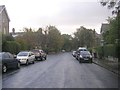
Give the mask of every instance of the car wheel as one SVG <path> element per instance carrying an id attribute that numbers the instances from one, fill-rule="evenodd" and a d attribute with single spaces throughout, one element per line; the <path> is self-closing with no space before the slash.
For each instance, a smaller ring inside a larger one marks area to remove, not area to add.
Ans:
<path id="1" fill-rule="evenodd" d="M 36 63 L 34 62 L 36 61 L 32 61 L 32 64 Z"/>
<path id="2" fill-rule="evenodd" d="M 82 63 L 81 59 L 79 59 L 79 63 Z"/>
<path id="3" fill-rule="evenodd" d="M 17 69 L 20 69 L 20 63 L 18 61 L 17 65 Z"/>
<path id="4" fill-rule="evenodd" d="M 92 63 L 92 60 L 90 60 L 90 63 Z"/>
<path id="5" fill-rule="evenodd" d="M 76 60 L 78 60 L 78 57 L 76 57 Z"/>
<path id="6" fill-rule="evenodd" d="M 43 58 L 43 57 L 41 57 L 40 59 L 42 62 Z"/>
<path id="7" fill-rule="evenodd" d="M 5 65 L 3 65 L 2 70 L 3 73 L 6 73 L 7 71 L 7 66 Z"/>
<path id="8" fill-rule="evenodd" d="M 29 63 L 27 59 L 26 64 L 27 66 Z"/>
<path id="9" fill-rule="evenodd" d="M 35 58 L 36 62 L 38 59 L 39 58 Z"/>
<path id="10" fill-rule="evenodd" d="M 48 57 L 43 58 L 46 60 L 47 58 Z"/>

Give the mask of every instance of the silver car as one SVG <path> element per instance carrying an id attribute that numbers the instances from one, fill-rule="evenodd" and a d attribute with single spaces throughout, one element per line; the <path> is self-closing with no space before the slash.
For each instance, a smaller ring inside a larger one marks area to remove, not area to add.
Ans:
<path id="1" fill-rule="evenodd" d="M 28 65 L 29 63 L 33 63 L 34 65 L 35 57 L 35 56 L 33 52 L 29 51 L 21 51 L 23 52 L 19 52 L 17 55 L 17 59 L 21 62 L 19 63 Z"/>

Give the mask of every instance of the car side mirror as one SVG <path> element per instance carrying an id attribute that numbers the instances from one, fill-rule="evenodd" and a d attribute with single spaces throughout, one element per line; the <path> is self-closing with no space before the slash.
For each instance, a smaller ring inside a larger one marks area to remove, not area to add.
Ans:
<path id="1" fill-rule="evenodd" d="M 14 58 L 18 57 L 16 56 L 18 55 L 13 55 Z"/>

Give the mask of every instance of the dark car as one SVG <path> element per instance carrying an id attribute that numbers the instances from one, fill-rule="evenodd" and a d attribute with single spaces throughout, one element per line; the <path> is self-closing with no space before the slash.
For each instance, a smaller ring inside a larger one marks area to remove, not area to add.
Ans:
<path id="1" fill-rule="evenodd" d="M 38 60 L 46 60 L 47 59 L 47 55 L 43 50 L 35 49 L 34 50 L 30 50 L 35 54 L 35 59 Z"/>
<path id="2" fill-rule="evenodd" d="M 15 68 L 19 69 L 20 67 L 20 62 L 15 58 L 14 57 L 11 53 L 7 52 L 0 52 L 0 59 L 2 62 L 2 72 L 4 73 L 8 71 L 8 69 L 13 68 Z"/>
<path id="3" fill-rule="evenodd" d="M 92 56 L 89 51 L 80 51 L 80 53 L 78 55 L 78 60 L 80 63 L 85 62 L 93 63 L 92 62 Z"/>

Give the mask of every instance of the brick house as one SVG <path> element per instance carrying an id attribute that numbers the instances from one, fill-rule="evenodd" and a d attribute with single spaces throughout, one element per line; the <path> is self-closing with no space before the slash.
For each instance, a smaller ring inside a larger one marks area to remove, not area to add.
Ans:
<path id="1" fill-rule="evenodd" d="M 9 24 L 10 20 L 6 9 L 5 5 L 0 5 L 0 32 L 1 32 L 6 35 L 10 34 L 9 33 Z"/>

